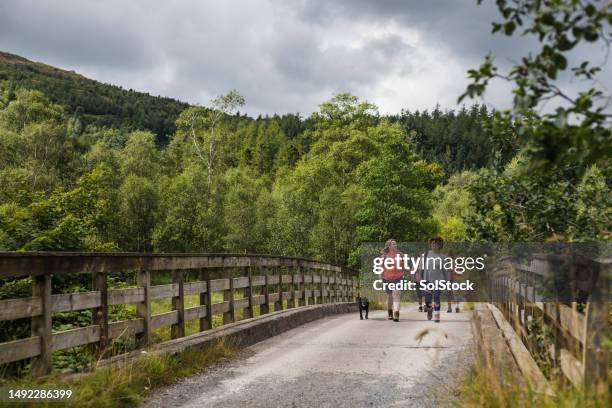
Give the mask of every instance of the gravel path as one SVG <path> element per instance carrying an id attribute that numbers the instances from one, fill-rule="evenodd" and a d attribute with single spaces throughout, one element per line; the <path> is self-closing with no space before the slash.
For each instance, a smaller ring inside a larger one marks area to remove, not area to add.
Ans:
<path id="1" fill-rule="evenodd" d="M 218 365 L 201 374 L 154 393 L 143 406 L 148 408 L 243 407 L 433 407 L 452 404 L 452 398 L 447 398 L 448 392 L 471 365 L 471 333 L 468 313 L 442 313 L 442 323 L 438 324 L 429 321 L 413 305 L 404 307 L 399 323 L 386 320 L 386 311 L 370 312 L 370 319 L 361 321 L 356 314 L 335 316 L 315 321 L 249 347 L 235 359 Z"/>

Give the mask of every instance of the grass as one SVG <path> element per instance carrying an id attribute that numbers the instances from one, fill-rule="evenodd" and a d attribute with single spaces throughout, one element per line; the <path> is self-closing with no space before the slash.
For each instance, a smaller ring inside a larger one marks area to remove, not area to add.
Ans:
<path id="1" fill-rule="evenodd" d="M 0 381 L 0 386 L 14 388 L 38 388 L 71 389 L 76 393 L 74 399 L 63 403 L 41 401 L 37 402 L 23 402 L 15 403 L 5 406 L 34 407 L 55 407 L 59 406 L 74 407 L 109 407 L 126 408 L 138 406 L 152 390 L 172 384 L 178 379 L 199 373 L 205 368 L 225 358 L 232 358 L 236 351 L 221 340 L 204 349 L 200 350 L 188 351 L 176 356 L 166 355 L 145 355 L 124 366 L 102 368 L 95 371 L 70 378 L 59 375 L 54 375 L 38 378 L 27 377 L 18 379 Z"/>
<path id="2" fill-rule="evenodd" d="M 562 385 L 558 383 L 551 383 L 554 393 L 554 397 L 537 393 L 525 385 L 521 385 L 509 378 L 500 378 L 497 370 L 480 364 L 472 367 L 459 386 L 454 389 L 452 394 L 453 404 L 465 408 L 478 408 L 482 407 L 493 408 L 520 408 L 527 407 L 550 408 L 588 408 L 611 407 L 610 395 L 597 397 L 592 395 L 587 395 L 568 385 Z"/>
<path id="3" fill-rule="evenodd" d="M 152 302 L 152 315 L 168 312 L 172 310 L 171 299 L 161 299 Z M 153 342 L 157 343 L 170 340 L 170 327 L 166 326 L 153 331 Z M 185 322 L 185 334 L 190 335 L 200 332 L 199 319 L 192 319 Z M 200 300 L 199 295 L 185 295 L 185 308 L 200 306 Z M 223 325 L 223 314 L 218 314 L 213 316 L 213 329 Z M 223 294 L 220 292 L 213 292 L 213 303 L 218 303 L 223 302 Z M 244 309 L 237 309 L 235 312 L 235 322 L 244 319 Z M 254 317 L 260 316 L 260 306 L 253 306 L 252 311 Z M 238 290 L 235 294 L 235 301 L 243 297 Z M 288 309 L 288 300 L 283 301 L 283 310 Z M 273 305 L 270 305 L 270 311 L 273 311 Z"/>
<path id="4" fill-rule="evenodd" d="M 151 314 L 154 315 L 172 311 L 171 298 L 155 300 L 151 302 Z M 170 326 L 165 326 L 153 331 L 153 343 L 159 343 L 165 341 L 170 340 L 171 336 L 170 331 Z M 185 331 L 187 335 L 198 333 L 200 328 L 198 319 L 194 319 L 186 322 Z M 185 308 L 200 306 L 200 297 L 197 295 L 185 295 Z M 213 316 L 213 328 L 220 327 L 223 323 L 223 318 L 221 314 Z M 223 294 L 220 292 L 213 292 L 213 303 L 218 303 L 223 302 Z M 136 305 L 127 305 L 129 317 L 136 318 Z M 236 319 L 242 319 L 242 309 L 236 311 Z M 253 307 L 254 313 L 258 314 L 258 308 Z"/>
<path id="5" fill-rule="evenodd" d="M 369 302 L 369 310 L 386 310 L 387 308 L 387 306 L 385 302 L 380 301 L 376 300 L 373 300 Z"/>

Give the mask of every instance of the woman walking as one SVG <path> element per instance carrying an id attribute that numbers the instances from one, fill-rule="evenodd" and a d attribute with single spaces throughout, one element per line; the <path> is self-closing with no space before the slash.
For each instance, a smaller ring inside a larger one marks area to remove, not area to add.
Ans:
<path id="1" fill-rule="evenodd" d="M 385 291 L 387 296 L 388 319 L 399 323 L 399 315 L 401 296 L 401 291 L 398 289 L 390 290 L 387 285 Z M 404 276 L 404 271 L 397 266 L 394 262 L 389 268 L 385 265 L 382 276 L 383 283 L 400 283 Z M 398 250 L 396 241 L 393 239 L 389 239 L 386 243 L 383 252 L 382 257 L 396 259 L 397 256 L 402 254 Z"/>

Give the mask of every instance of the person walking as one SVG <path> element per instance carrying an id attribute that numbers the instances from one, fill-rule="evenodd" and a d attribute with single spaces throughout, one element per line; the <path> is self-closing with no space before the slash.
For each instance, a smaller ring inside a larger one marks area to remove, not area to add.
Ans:
<path id="1" fill-rule="evenodd" d="M 401 291 L 398 289 L 390 290 L 387 285 L 385 289 L 387 296 L 388 319 L 399 323 L 399 315 L 401 300 Z M 404 273 L 403 269 L 400 269 L 397 264 L 393 263 L 394 264 L 388 267 L 385 265 L 382 275 L 383 284 L 386 283 L 400 283 L 404 277 Z M 397 259 L 396 257 L 401 255 L 397 248 L 397 242 L 393 239 L 389 239 L 386 243 L 382 255 L 383 259 L 388 258 Z"/>
<path id="2" fill-rule="evenodd" d="M 448 273 L 443 267 L 445 255 L 440 252 L 443 247 L 443 239 L 439 236 L 429 240 L 429 249 L 425 256 L 425 263 L 423 267 L 423 279 L 429 284 L 449 280 Z M 441 290 L 433 289 L 425 291 L 425 305 L 428 320 L 434 319 L 434 322 L 439 323 L 440 321 L 441 295 Z"/>
<path id="3" fill-rule="evenodd" d="M 456 307 L 455 308 L 455 312 L 458 313 L 460 312 L 460 300 L 462 296 L 461 291 L 457 290 L 452 290 L 451 288 L 449 296 L 449 302 L 447 312 L 452 312 L 452 303 L 454 302 Z M 455 270 L 451 270 L 449 276 L 452 282 L 460 282 L 463 276 Z"/>
<path id="4" fill-rule="evenodd" d="M 415 284 L 415 290 L 418 304 L 418 308 L 419 312 L 423 312 L 424 293 L 420 288 L 420 282 L 422 278 L 422 274 L 421 270 L 416 270 L 414 274 L 412 274 L 412 280 Z"/>

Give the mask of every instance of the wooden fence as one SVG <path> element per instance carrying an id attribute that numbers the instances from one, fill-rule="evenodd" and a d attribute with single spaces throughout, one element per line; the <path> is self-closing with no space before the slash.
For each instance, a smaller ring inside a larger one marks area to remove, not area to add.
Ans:
<path id="1" fill-rule="evenodd" d="M 541 255 L 535 257 L 527 264 L 507 262 L 495 272 L 491 281 L 491 290 L 494 302 L 510 323 L 532 354 L 543 353 L 551 375 L 557 373 L 562 374 L 561 379 L 571 382 L 577 389 L 603 393 L 608 389 L 609 351 L 603 344 L 605 338 L 610 335 L 609 328 L 610 310 L 609 293 L 611 260 L 573 260 L 569 262 L 561 256 Z M 542 293 L 544 288 L 550 289 L 551 285 L 558 290 L 584 297 L 583 302 L 576 298 L 551 301 L 550 294 Z M 565 275 L 571 277 L 562 288 L 563 282 L 555 281 L 555 276 L 562 270 Z M 535 338 L 537 329 L 539 337 Z"/>
<path id="2" fill-rule="evenodd" d="M 199 331 L 212 329 L 214 315 L 222 315 L 223 324 L 235 322 L 237 310 L 242 309 L 242 318 L 251 318 L 255 307 L 262 314 L 277 310 L 320 303 L 355 301 L 358 272 L 352 269 L 306 259 L 263 255 L 235 254 L 150 254 L 128 253 L 0 253 L 0 279 L 32 276 L 32 297 L 0 300 L 0 321 L 29 318 L 31 323 L 31 337 L 0 343 L 0 364 L 31 358 L 32 375 L 44 375 L 52 370 L 52 352 L 91 343 L 101 351 L 105 350 L 111 341 L 121 336 L 135 336 L 139 347 L 146 347 L 152 343 L 152 332 L 161 327 L 170 326 L 172 339 L 185 336 L 185 321 L 199 319 Z M 92 291 L 78 293 L 52 294 L 52 276 L 83 273 L 91 275 Z M 53 313 L 88 309 L 92 311 L 92 325 L 56 332 L 52 330 Z M 117 289 L 108 287 L 108 273 L 136 271 L 137 287 Z M 137 319 L 109 322 L 109 305 L 136 304 Z M 172 311 L 152 315 L 151 301 L 171 298 Z M 160 285 L 151 285 L 152 275 L 170 271 L 172 283 Z M 199 295 L 199 306 L 185 308 L 185 295 Z M 223 302 L 213 303 L 214 292 L 223 293 Z M 197 280 L 185 281 L 189 271 L 197 276 Z M 214 274 L 226 276 L 219 279 L 210 279 Z"/>

